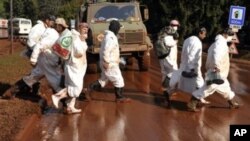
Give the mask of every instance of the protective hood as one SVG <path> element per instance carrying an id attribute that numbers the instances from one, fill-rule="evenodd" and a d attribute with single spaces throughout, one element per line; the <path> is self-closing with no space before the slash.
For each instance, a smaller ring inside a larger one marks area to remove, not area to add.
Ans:
<path id="1" fill-rule="evenodd" d="M 226 39 L 220 34 L 218 34 L 215 39 L 215 41 L 220 40 L 225 40 L 226 42 Z"/>
<path id="2" fill-rule="evenodd" d="M 114 20 L 110 22 L 109 29 L 111 31 L 116 35 L 117 35 L 121 27 L 121 25 L 118 21 Z"/>

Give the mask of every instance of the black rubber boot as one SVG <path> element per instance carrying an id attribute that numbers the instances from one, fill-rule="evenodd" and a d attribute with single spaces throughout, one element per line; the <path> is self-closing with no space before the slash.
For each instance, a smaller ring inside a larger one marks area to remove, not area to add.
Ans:
<path id="1" fill-rule="evenodd" d="M 89 85 L 89 89 L 92 90 L 100 90 L 101 89 L 101 85 L 98 80 L 94 82 Z"/>
<path id="2" fill-rule="evenodd" d="M 127 103 L 132 101 L 130 99 L 123 96 L 123 88 L 119 88 L 115 87 L 115 90 L 116 102 L 121 103 Z"/>
<path id="3" fill-rule="evenodd" d="M 83 88 L 82 92 L 81 93 L 78 98 L 79 100 L 83 101 L 84 100 L 89 101 L 93 100 L 92 99 L 88 90 L 88 88 Z"/>
<path id="4" fill-rule="evenodd" d="M 163 91 L 163 94 L 166 106 L 169 108 L 171 107 L 171 102 L 169 93 L 167 91 Z"/>
<path id="5" fill-rule="evenodd" d="M 197 106 L 200 101 L 200 100 L 193 96 L 192 96 L 190 101 L 187 105 L 188 111 L 196 112 L 200 111 L 197 107 Z"/>
<path id="6" fill-rule="evenodd" d="M 40 83 L 38 82 L 32 85 L 32 94 L 38 96 L 40 95 Z"/>
<path id="7" fill-rule="evenodd" d="M 240 105 L 235 99 L 234 97 L 233 99 L 229 100 L 228 99 L 229 108 L 232 109 L 236 109 L 240 107 Z"/>
<path id="8" fill-rule="evenodd" d="M 96 81 L 95 81 L 88 86 L 88 88 L 86 88 L 83 92 L 85 97 L 87 101 L 91 101 L 91 93 L 93 90 L 100 91 L 101 89 L 101 85 L 97 79 Z"/>
<path id="9" fill-rule="evenodd" d="M 167 75 L 162 83 L 162 87 L 167 88 L 169 88 L 169 85 L 170 79 Z"/>
<path id="10" fill-rule="evenodd" d="M 24 79 L 21 79 L 17 81 L 10 89 L 10 97 L 9 98 L 15 97 L 17 94 L 23 92 L 23 93 L 30 92 L 31 88 L 22 80 Z"/>
<path id="11" fill-rule="evenodd" d="M 65 88 L 65 75 L 61 75 L 60 84 L 59 84 L 61 88 Z"/>

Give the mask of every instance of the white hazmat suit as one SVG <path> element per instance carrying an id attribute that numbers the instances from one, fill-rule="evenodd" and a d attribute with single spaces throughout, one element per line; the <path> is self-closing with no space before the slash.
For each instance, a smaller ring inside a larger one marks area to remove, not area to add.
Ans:
<path id="1" fill-rule="evenodd" d="M 164 38 L 164 42 L 165 46 L 166 46 L 171 48 L 170 54 L 163 59 L 158 60 L 160 61 L 160 62 L 162 77 L 162 83 L 166 77 L 171 78 L 173 71 L 177 70 L 178 69 L 177 62 L 177 43 L 178 41 L 174 39 L 172 35 L 166 35 Z"/>
<path id="2" fill-rule="evenodd" d="M 81 41 L 79 37 L 80 35 L 80 33 L 73 29 L 72 31 L 73 37 L 73 43 L 71 51 L 70 58 L 66 61 L 65 62 L 64 75 L 65 73 L 65 85 L 67 89 L 68 93 L 70 97 L 78 97 L 80 94 L 82 90 L 83 86 L 83 80 L 86 72 L 87 66 L 87 62 L 86 55 L 87 45 L 85 41 Z"/>
<path id="3" fill-rule="evenodd" d="M 38 20 L 36 25 L 33 26 L 30 31 L 28 35 L 27 45 L 33 50 L 34 46 L 41 40 L 43 34 L 44 34 L 47 27 L 46 26 L 42 21 Z"/>
<path id="4" fill-rule="evenodd" d="M 101 78 L 98 80 L 102 87 L 103 87 L 109 82 L 107 81 L 111 81 L 115 87 L 119 88 L 124 87 L 124 80 L 121 73 L 119 66 L 120 58 L 120 54 L 118 40 L 115 34 L 112 32 L 108 30 L 106 30 L 104 40 L 102 41 L 100 53 L 100 64 L 102 72 L 101 74 Z M 108 68 L 106 70 L 104 67 L 105 64 L 108 64 Z"/>
<path id="5" fill-rule="evenodd" d="M 37 82 L 45 76 L 49 83 L 55 91 L 59 91 L 60 90 L 61 72 L 58 64 L 59 58 L 57 55 L 52 52 L 52 47 L 53 45 L 59 37 L 58 33 L 55 29 L 51 28 L 47 28 L 42 37 L 39 43 L 35 45 L 30 60 L 33 65 L 36 65 L 29 76 L 22 77 L 24 81 L 28 86 L 32 87 L 33 84 Z"/>
<path id="6" fill-rule="evenodd" d="M 227 79 L 229 72 L 230 66 L 229 53 L 229 49 L 227 45 L 227 40 L 220 34 L 216 36 L 215 43 L 212 44 L 209 49 L 207 58 L 206 67 L 207 73 L 208 73 L 215 70 L 214 69 L 215 67 L 219 69 L 220 70 L 219 73 L 221 77 L 224 81 L 224 83 L 219 85 L 217 84 L 205 85 L 204 84 L 202 88 L 197 90 L 193 92 L 193 96 L 199 99 L 204 98 L 214 93 L 215 92 L 217 92 L 222 95 L 225 99 L 230 100 L 235 96 L 235 93 L 231 90 L 230 85 Z"/>
<path id="7" fill-rule="evenodd" d="M 179 84 L 178 88 L 186 92 L 191 93 L 198 88 L 202 87 L 204 83 L 204 82 L 201 71 L 202 59 L 202 44 L 200 40 L 197 36 L 192 36 L 188 38 L 184 41 L 184 42 L 182 50 L 180 68 L 178 69 L 179 70 L 174 72 L 170 80 L 170 90 L 173 90 L 177 84 L 178 83 Z M 185 71 L 190 72 L 192 68 L 193 69 L 195 70 L 193 71 L 197 73 L 197 77 L 191 78 L 186 78 L 181 75 L 182 72 Z"/>

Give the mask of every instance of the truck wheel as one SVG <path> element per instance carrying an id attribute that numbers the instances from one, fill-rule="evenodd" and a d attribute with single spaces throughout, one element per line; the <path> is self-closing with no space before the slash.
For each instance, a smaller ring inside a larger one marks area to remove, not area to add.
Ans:
<path id="1" fill-rule="evenodd" d="M 132 67 L 133 63 L 133 57 L 129 57 L 126 61 L 127 61 L 127 65 L 131 65 Z"/>
<path id="2" fill-rule="evenodd" d="M 87 73 L 96 73 L 100 70 L 97 68 L 99 68 L 97 64 L 98 63 L 90 63 L 92 64 L 88 64 L 87 69 Z"/>
<path id="3" fill-rule="evenodd" d="M 95 73 L 99 72 L 100 68 L 99 67 L 99 56 L 100 55 L 96 54 L 87 53 L 87 60 L 88 64 L 87 69 L 87 73 Z"/>
<path id="4" fill-rule="evenodd" d="M 149 54 L 147 51 L 143 52 L 140 54 L 142 55 L 137 57 L 139 69 L 141 71 L 148 71 L 150 66 L 150 54 Z"/>

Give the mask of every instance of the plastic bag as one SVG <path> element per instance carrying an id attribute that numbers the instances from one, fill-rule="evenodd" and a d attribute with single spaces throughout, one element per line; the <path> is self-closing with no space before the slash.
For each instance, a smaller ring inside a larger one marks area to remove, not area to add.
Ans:
<path id="1" fill-rule="evenodd" d="M 52 47 L 53 50 L 55 54 L 56 54 L 60 57 L 65 60 L 69 59 L 71 50 L 72 48 L 73 37 L 71 32 L 67 29 L 66 28 L 66 32 L 65 30 L 62 35 L 61 35 L 57 41 Z"/>

